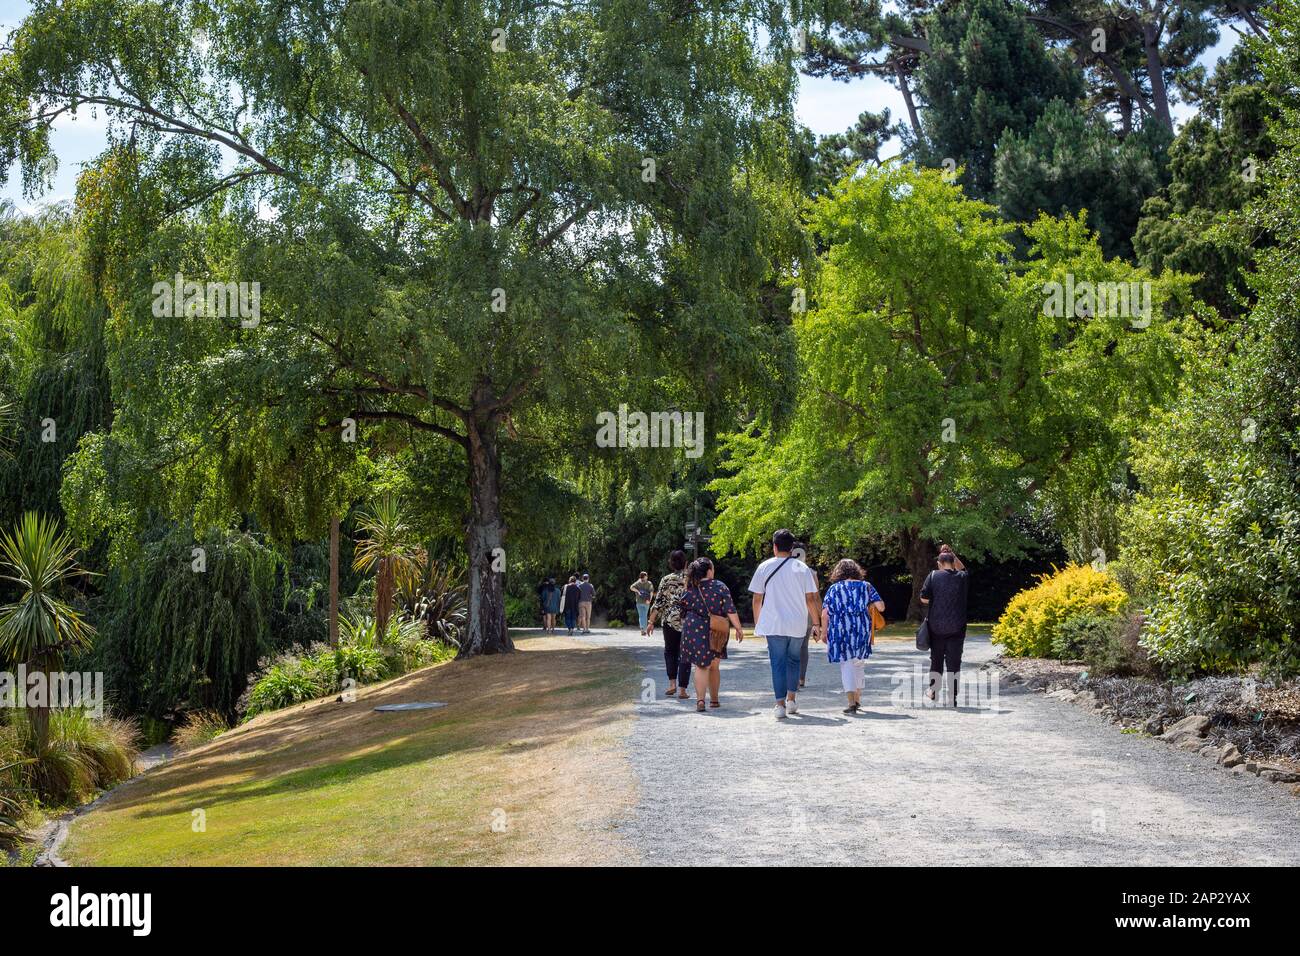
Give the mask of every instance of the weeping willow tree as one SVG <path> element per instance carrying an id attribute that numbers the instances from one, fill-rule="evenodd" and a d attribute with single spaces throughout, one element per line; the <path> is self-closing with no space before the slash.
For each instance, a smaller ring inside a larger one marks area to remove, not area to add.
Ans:
<path id="1" fill-rule="evenodd" d="M 250 532 L 212 533 L 196 545 L 187 526 L 160 528 L 131 562 L 109 573 L 92 662 L 103 671 L 119 708 L 164 719 L 178 710 L 215 709 L 233 717 L 235 704 L 245 687 L 246 675 L 257 668 L 258 661 L 285 646 L 285 620 L 294 610 L 294 588 L 286 558 Z M 325 639 L 324 617 L 314 613 L 311 627 L 300 631 L 303 642 Z M 186 563 L 175 559 L 181 549 L 192 556 Z"/>
<path id="2" fill-rule="evenodd" d="M 108 427 L 112 414 L 109 376 L 104 345 L 106 305 L 83 266 L 80 240 L 71 210 L 64 206 L 51 207 L 35 217 L 16 215 L 11 207 L 0 207 L 0 339 L 5 349 L 0 361 L 0 428 L 9 454 L 0 456 L 0 524 L 10 525 L 21 511 L 32 510 L 57 517 L 60 513 L 59 491 L 63 464 L 83 435 Z"/>

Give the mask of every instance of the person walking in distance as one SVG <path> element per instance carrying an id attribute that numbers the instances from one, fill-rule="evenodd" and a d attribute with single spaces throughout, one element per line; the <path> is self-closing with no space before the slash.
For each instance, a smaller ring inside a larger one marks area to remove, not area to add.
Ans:
<path id="1" fill-rule="evenodd" d="M 766 636 L 775 700 L 774 715 L 779 721 L 796 712 L 801 646 L 808 631 L 808 615 L 820 622 L 821 606 L 815 577 L 803 561 L 792 556 L 795 538 L 787 529 L 780 529 L 773 536 L 773 556 L 759 565 L 749 585 L 752 594 L 756 635 Z M 810 635 L 815 639 L 819 636 L 820 626 L 815 626 Z"/>
<path id="2" fill-rule="evenodd" d="M 553 578 L 548 578 L 542 592 L 543 615 L 544 621 L 544 631 L 551 632 L 556 631 L 557 619 L 560 609 L 562 592 Z"/>
<path id="3" fill-rule="evenodd" d="M 570 576 L 569 580 L 563 589 L 561 600 L 561 606 L 568 634 L 572 635 L 577 625 L 581 592 L 578 583 L 577 576 Z"/>
<path id="4" fill-rule="evenodd" d="M 929 700 L 935 700 L 938 683 L 947 670 L 946 692 L 951 706 L 957 707 L 960 669 L 967 623 L 968 572 L 951 547 L 945 544 L 941 546 L 936 569 L 929 574 L 922 586 L 920 600 L 928 609 L 928 624 L 930 639 L 930 677 L 927 693 Z"/>
<path id="5" fill-rule="evenodd" d="M 589 574 L 584 573 L 579 584 L 580 595 L 578 609 L 578 625 L 581 633 L 589 634 L 595 590 L 591 583 Z"/>
<path id="6" fill-rule="evenodd" d="M 680 700 L 689 699 L 687 690 L 692 664 L 682 651 L 681 614 L 679 603 L 685 589 L 685 578 L 686 556 L 683 550 L 673 550 L 668 559 L 669 573 L 662 576 L 649 611 L 645 631 L 646 636 L 652 636 L 657 618 L 662 618 L 665 663 L 669 684 L 665 697 L 677 695 Z"/>
<path id="7" fill-rule="evenodd" d="M 634 593 L 640 631 L 644 635 L 646 631 L 649 610 L 654 594 L 654 589 L 647 572 L 641 571 L 637 580 L 630 585 L 629 589 Z"/>

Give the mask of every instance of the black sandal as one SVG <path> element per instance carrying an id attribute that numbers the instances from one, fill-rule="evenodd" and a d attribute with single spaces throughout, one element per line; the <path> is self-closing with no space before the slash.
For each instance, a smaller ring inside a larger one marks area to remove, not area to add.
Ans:
<path id="1" fill-rule="evenodd" d="M 706 708 L 705 700 L 701 699 L 696 701 L 696 712 L 705 712 Z"/>
<path id="2" fill-rule="evenodd" d="M 709 706 L 711 708 L 720 708 L 720 702 L 715 699 L 710 701 Z"/>

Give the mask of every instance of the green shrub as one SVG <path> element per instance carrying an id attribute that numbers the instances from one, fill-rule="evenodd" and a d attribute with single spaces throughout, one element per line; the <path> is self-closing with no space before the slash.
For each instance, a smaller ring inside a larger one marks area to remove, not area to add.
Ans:
<path id="1" fill-rule="evenodd" d="M 1059 641 L 1060 628 L 1069 619 L 1082 616 L 1114 617 L 1128 604 L 1128 596 L 1121 586 L 1110 576 L 1087 565 L 1069 565 L 1050 574 L 1039 576 L 1039 584 L 1014 596 L 992 631 L 992 642 L 1002 646 L 1009 656 L 1049 657 L 1053 655 L 1053 641 Z"/>
<path id="2" fill-rule="evenodd" d="M 1111 620 L 1107 629 L 1099 629 L 1094 637 L 1085 643 L 1084 658 L 1093 676 L 1159 676 L 1160 670 L 1156 661 L 1141 642 L 1145 624 L 1145 617 L 1139 613 Z"/>
<path id="3" fill-rule="evenodd" d="M 105 789 L 132 777 L 135 772 L 135 760 L 139 752 L 136 745 L 139 735 L 138 726 L 131 720 L 122 720 L 111 717 L 93 718 L 83 709 L 59 710 L 52 714 L 51 736 L 61 738 L 70 746 L 80 750 L 90 767 L 94 789 Z"/>
<path id="4" fill-rule="evenodd" d="M 24 752 L 16 729 L 0 722 L 0 852 L 9 851 L 19 846 L 22 841 L 21 824 L 32 796 L 25 786 L 23 770 L 29 759 Z"/>
<path id="5" fill-rule="evenodd" d="M 400 674 L 455 658 L 457 647 L 443 641 L 424 638 L 426 631 L 421 621 L 404 623 L 386 649 L 393 674 Z"/>
<path id="6" fill-rule="evenodd" d="M 23 785 L 46 802 L 63 805 L 79 802 L 99 790 L 111 787 L 134 775 L 134 763 L 138 752 L 135 745 L 138 732 L 133 722 L 108 718 L 94 718 L 81 709 L 51 711 L 48 745 L 41 752 L 34 751 L 25 711 L 17 711 L 13 718 L 13 730 L 24 745 L 26 760 L 23 766 Z"/>
<path id="7" fill-rule="evenodd" d="M 25 807 L 21 797 L 21 776 L 22 762 L 0 763 L 0 852 L 6 852 L 18 847 L 23 840 L 21 822 L 25 814 Z"/>
<path id="8" fill-rule="evenodd" d="M 1062 660 L 1079 660 L 1084 658 L 1090 648 L 1104 642 L 1118 629 L 1119 621 L 1117 617 L 1094 614 L 1081 614 L 1069 618 L 1063 621 L 1050 640 L 1050 657 Z"/>
<path id="9" fill-rule="evenodd" d="M 423 667 L 445 662 L 454 659 L 457 652 L 456 648 L 441 641 L 424 640 L 414 642 L 403 650 L 403 673 Z"/>
<path id="10" fill-rule="evenodd" d="M 522 598 L 507 594 L 505 598 L 506 619 L 508 627 L 514 627 L 525 628 L 538 626 L 540 615 L 539 606 L 535 598 Z"/>
<path id="11" fill-rule="evenodd" d="M 326 695 L 337 688 L 337 670 L 332 652 L 314 651 L 284 654 L 260 667 L 244 698 L 239 704 L 246 719 L 268 711 L 276 710 Z"/>
<path id="12" fill-rule="evenodd" d="M 197 711 L 189 714 L 173 735 L 173 741 L 179 751 L 183 752 L 194 749 L 212 740 L 230 728 L 222 714 L 215 711 Z"/>
<path id="13" fill-rule="evenodd" d="M 379 635 L 373 618 L 360 612 L 340 618 L 340 645 L 336 650 L 322 644 L 295 649 L 272 660 L 262 662 L 238 706 L 245 720 L 262 713 L 332 694 L 341 689 L 343 680 L 351 679 L 362 686 L 455 657 L 456 649 L 447 643 L 427 639 L 425 622 L 398 616 L 390 618 L 384 635 Z"/>
<path id="14" fill-rule="evenodd" d="M 374 683 L 389 675 L 390 669 L 390 659 L 379 647 L 365 647 L 343 644 L 335 651 L 333 657 L 334 672 L 338 682 L 350 678 L 358 684 Z"/>

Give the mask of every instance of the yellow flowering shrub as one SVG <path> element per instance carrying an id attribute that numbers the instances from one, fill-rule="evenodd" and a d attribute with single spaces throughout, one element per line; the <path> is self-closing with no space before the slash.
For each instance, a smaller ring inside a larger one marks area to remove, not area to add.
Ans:
<path id="1" fill-rule="evenodd" d="M 1039 584 L 1015 595 L 992 630 L 992 643 L 1002 646 L 1008 656 L 1050 657 L 1053 639 L 1065 621 L 1081 615 L 1108 616 L 1117 615 L 1127 605 L 1129 598 L 1123 587 L 1111 576 L 1088 565 L 1068 565 L 1049 574 L 1039 576 Z"/>

